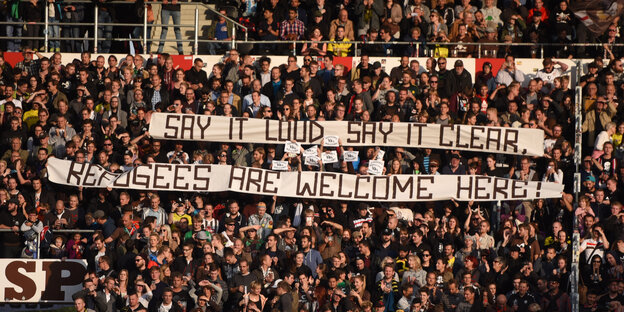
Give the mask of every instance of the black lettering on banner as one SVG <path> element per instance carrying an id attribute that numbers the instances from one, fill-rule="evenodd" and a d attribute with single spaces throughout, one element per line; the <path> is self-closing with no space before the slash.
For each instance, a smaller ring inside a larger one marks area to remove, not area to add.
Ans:
<path id="1" fill-rule="evenodd" d="M 514 153 L 518 153 L 518 148 L 517 144 L 518 142 L 519 134 L 518 130 L 514 129 L 505 129 L 505 136 L 504 151 L 508 151 L 510 146 L 512 148 Z"/>
<path id="2" fill-rule="evenodd" d="M 376 127 L 376 123 L 374 122 L 363 122 L 362 125 L 362 143 L 373 143 L 373 145 L 376 141 L 375 139 Z M 367 142 L 366 138 L 368 134 L 371 138 L 371 142 Z M 368 129 L 371 128 L 373 129 Z"/>
<path id="3" fill-rule="evenodd" d="M 81 175 L 82 175 L 85 168 L 85 164 L 83 163 L 79 163 L 72 161 L 70 164 L 69 172 L 68 173 L 66 183 L 70 184 L 79 185 L 77 186 L 82 185 L 81 180 L 82 182 Z M 71 182 L 72 177 L 74 177 L 76 181 L 75 184 Z"/>
<path id="4" fill-rule="evenodd" d="M 462 144 L 461 145 L 462 129 L 465 129 L 459 125 L 457 125 L 456 132 L 456 139 L 455 146 L 458 148 L 468 148 L 469 146 L 469 144 L 468 143 Z"/>
<path id="5" fill-rule="evenodd" d="M 370 177 L 372 176 L 357 176 L 355 182 L 355 191 L 354 198 L 359 199 L 368 199 L 369 197 L 369 193 L 366 193 L 362 195 L 357 195 L 359 194 L 360 184 L 360 180 L 365 180 L 366 183 L 370 182 Z"/>
<path id="6" fill-rule="evenodd" d="M 117 177 L 113 183 L 113 187 L 126 188 L 130 187 L 130 184 L 131 172 L 124 172 Z"/>
<path id="7" fill-rule="evenodd" d="M 201 131 L 201 135 L 200 137 L 202 140 L 205 139 L 206 135 L 206 131 L 209 126 L 210 126 L 211 122 L 211 118 L 210 116 L 200 115 L 194 115 L 197 116 L 197 124 L 199 128 Z M 206 124 L 202 124 L 201 120 L 206 120 Z"/>
<path id="8" fill-rule="evenodd" d="M 46 280 L 45 289 L 41 294 L 41 300 L 60 301 L 65 301 L 65 290 L 63 290 L 64 286 L 80 285 L 87 270 L 85 266 L 79 262 L 69 261 L 44 261 L 42 264 L 42 269 L 46 272 L 45 282 Z M 64 276 L 63 271 L 69 272 L 69 276 Z"/>
<path id="9" fill-rule="evenodd" d="M 527 195 L 527 191 L 525 187 L 528 185 L 528 182 L 516 180 L 512 180 L 512 199 L 522 199 L 526 197 Z M 517 190 L 522 190 L 522 192 L 518 193 L 517 194 Z"/>
<path id="10" fill-rule="evenodd" d="M 462 197 L 461 195 L 462 191 L 467 191 L 468 193 L 466 197 L 467 198 L 471 198 L 472 196 L 473 182 L 473 176 L 464 176 L 458 175 L 457 178 L 457 190 L 456 199 L 461 199 Z M 469 185 L 464 185 L 465 180 L 467 180 L 468 184 Z M 465 179 L 461 178 L 465 177 Z"/>
<path id="11" fill-rule="evenodd" d="M 374 176 L 373 179 L 373 185 L 372 189 L 373 195 L 373 199 L 378 200 L 388 200 L 389 196 L 389 184 L 390 184 L 389 180 L 389 176 Z M 380 179 L 380 183 L 384 183 L 385 181 L 385 187 L 382 194 L 378 196 L 377 195 L 377 184 Z"/>
<path id="12" fill-rule="evenodd" d="M 239 122 L 239 140 L 243 140 L 244 131 L 243 128 L 243 123 L 249 119 L 246 118 L 235 118 L 237 122 L 238 120 Z"/>
<path id="13" fill-rule="evenodd" d="M 308 122 L 295 120 L 294 123 L 294 131 L 293 138 L 298 142 L 306 142 L 307 136 L 307 128 Z M 303 128 L 300 132 L 299 130 L 300 124 L 303 124 L 302 128 Z M 298 137 L 299 132 L 300 133 L 304 136 L 302 138 Z"/>
<path id="14" fill-rule="evenodd" d="M 211 172 L 212 167 L 209 165 L 195 165 L 194 169 L 194 173 L 193 175 L 196 182 L 194 183 L 193 184 L 193 190 L 196 191 L 208 191 L 209 189 L 210 182 L 210 178 L 209 176 Z M 203 181 L 205 183 L 200 188 L 200 184 L 196 183 L 199 181 Z M 203 172 L 208 173 L 205 175 L 201 174 L 199 173 Z"/>
<path id="15" fill-rule="evenodd" d="M 421 176 L 417 177 L 417 184 L 416 195 L 417 199 L 432 199 L 434 195 L 430 192 L 425 194 L 424 192 L 427 192 L 428 188 L 423 185 L 424 180 L 425 181 L 429 181 L 432 185 L 434 182 L 434 177 L 432 176 L 420 177 Z"/>
<path id="16" fill-rule="evenodd" d="M 386 144 L 388 143 L 388 135 L 392 133 L 393 131 L 393 129 L 394 123 L 386 123 L 383 122 L 379 123 L 379 132 L 382 134 L 383 138 L 383 143 Z M 387 131 L 384 131 L 384 124 L 387 124 L 389 127 Z"/>
<path id="17" fill-rule="evenodd" d="M 493 199 L 496 200 L 504 200 L 508 199 L 509 196 L 507 192 L 508 187 L 509 183 L 510 180 L 501 178 L 494 177 L 494 184 Z M 503 195 L 500 199 L 497 195 L 499 194 Z M 502 186 L 498 183 L 502 181 Z"/>
<path id="18" fill-rule="evenodd" d="M 477 200 L 486 200 L 490 199 L 491 194 L 488 193 L 486 186 L 483 186 L 484 182 L 489 184 L 491 180 L 491 177 L 487 176 L 475 176 L 474 194 L 474 198 Z"/>
<path id="19" fill-rule="evenodd" d="M 270 135 L 272 131 L 271 130 L 271 125 L 272 121 L 268 119 L 266 120 L 265 121 L 265 140 L 268 141 L 277 141 L 277 138 L 275 137 L 271 137 Z"/>
<path id="20" fill-rule="evenodd" d="M 91 186 L 95 186 L 97 181 L 96 174 L 98 170 L 99 169 L 97 165 L 94 165 L 90 163 L 88 165 L 87 163 L 87 168 L 86 173 L 83 179 L 83 184 L 81 185 L 89 187 Z M 90 180 L 93 176 L 94 179 Z"/>
<path id="21" fill-rule="evenodd" d="M 97 183 L 97 185 L 104 187 L 105 187 L 112 181 L 116 180 L 119 176 L 121 174 L 117 173 L 113 173 L 106 170 L 103 170 L 101 174 L 99 179 Z M 106 183 L 102 183 L 103 181 L 104 180 L 109 181 Z M 112 178 L 107 178 L 110 176 Z"/>
<path id="22" fill-rule="evenodd" d="M 347 175 L 341 174 L 339 175 L 338 186 L 338 197 L 343 198 L 349 199 L 352 197 L 353 193 L 351 192 L 345 193 L 347 194 L 342 193 L 344 183 L 343 182 L 343 178 Z"/>
<path id="23" fill-rule="evenodd" d="M 133 184 L 138 186 L 142 186 L 143 188 L 148 189 L 150 184 L 150 174 L 139 174 L 139 171 L 144 170 L 151 171 L 153 165 L 149 164 L 148 165 L 144 165 L 140 166 L 134 168 L 132 173 L 133 175 Z"/>
<path id="24" fill-rule="evenodd" d="M 264 193 L 277 194 L 278 189 L 276 188 L 278 187 L 268 188 L 273 185 L 274 185 L 274 181 L 279 181 L 281 176 L 281 172 L 279 171 L 265 171 L 264 184 L 263 182 L 262 192 Z"/>
<path id="25" fill-rule="evenodd" d="M 15 261 L 8 263 L 4 269 L 7 281 L 12 284 L 18 287 L 8 287 L 4 288 L 4 293 L 5 301 L 20 300 L 27 300 L 35 296 L 37 289 L 37 285 L 34 280 L 21 273 L 22 270 L 27 273 L 32 273 L 36 272 L 36 261 L 31 260 L 29 261 L 22 261 L 16 258 Z M 16 290 L 17 288 L 21 288 L 21 293 Z"/>
<path id="26" fill-rule="evenodd" d="M 231 140 L 233 139 L 233 124 L 234 120 L 235 119 L 231 118 L 229 120 L 229 136 L 228 134 L 229 140 Z M 268 124 L 268 119 L 267 122 Z"/>
<path id="27" fill-rule="evenodd" d="M 278 141 L 280 142 L 284 142 L 289 141 L 291 140 L 290 136 L 291 132 L 291 127 L 292 125 L 290 121 L 278 121 Z M 283 125 L 286 124 L 287 124 L 287 129 L 285 132 L 286 136 L 283 136 L 284 132 L 283 129 Z"/>
<path id="28" fill-rule="evenodd" d="M 297 173 L 297 180 L 296 195 L 299 196 L 306 196 L 306 192 L 308 197 L 309 196 L 316 196 L 317 190 L 317 184 L 316 182 L 318 173 L 314 173 L 314 177 L 313 186 L 310 186 L 310 183 L 307 181 L 302 181 L 303 174 L 300 172 Z"/>
<path id="29" fill-rule="evenodd" d="M 166 169 L 166 171 L 171 171 L 170 165 L 164 164 L 154 164 L 154 176 L 153 181 L 154 189 L 165 189 L 165 190 L 169 188 L 170 183 L 168 182 L 163 185 L 157 184 L 159 183 L 159 179 L 162 180 L 166 178 L 166 176 L 159 175 L 159 170 L 162 169 Z"/>
<path id="30" fill-rule="evenodd" d="M 418 136 L 417 145 L 421 145 L 422 143 L 422 136 L 423 128 L 426 128 L 427 126 L 426 124 L 418 123 L 408 124 L 407 144 L 408 145 L 412 145 L 412 127 L 417 128 L 418 128 Z"/>
<path id="31" fill-rule="evenodd" d="M 247 181 L 245 189 L 250 192 L 261 192 L 262 188 L 262 183 L 261 183 L 263 175 L 263 170 L 261 169 L 253 168 L 249 168 L 247 172 Z M 255 185 L 255 190 L 251 190 L 251 185 Z"/>
<path id="32" fill-rule="evenodd" d="M 180 134 L 180 139 L 185 139 L 185 135 L 188 130 L 188 136 L 189 134 L 188 139 L 191 140 L 195 139 L 194 133 L 195 115 L 191 115 L 186 114 L 182 115 L 182 124 Z"/>
<path id="33" fill-rule="evenodd" d="M 331 191 L 333 184 L 329 183 L 326 182 L 326 178 L 331 179 L 333 182 L 336 178 L 336 174 L 335 173 L 325 172 L 321 172 L 320 175 L 320 181 L 319 196 L 324 197 L 333 197 L 334 195 L 334 191 Z M 330 190 L 327 193 L 326 190 Z"/>
<path id="34" fill-rule="evenodd" d="M 484 127 L 476 126 L 472 126 L 471 129 L 470 149 L 483 149 L 483 145 L 482 143 L 477 145 L 476 142 L 480 140 L 479 139 L 480 137 L 474 132 L 479 131 L 482 133 L 485 132 L 485 128 Z"/>
<path id="35" fill-rule="evenodd" d="M 452 132 L 454 128 L 453 125 L 440 125 L 439 144 L 441 146 L 448 147 L 452 147 L 453 143 L 454 142 L 450 141 L 447 143 L 444 142 L 444 132 L 445 128 L 450 128 L 450 129 Z"/>
<path id="36" fill-rule="evenodd" d="M 173 188 L 179 190 L 185 190 L 189 189 L 189 183 L 184 183 L 183 185 L 179 185 L 178 182 L 180 180 L 184 181 L 185 177 L 184 174 L 179 171 L 183 169 L 188 172 L 192 171 L 190 165 L 176 165 L 174 170 L 173 181 Z"/>
<path id="37" fill-rule="evenodd" d="M 361 126 L 361 122 L 351 121 L 350 120 L 347 124 L 347 131 L 348 135 L 347 139 L 347 143 L 352 143 L 359 144 L 361 139 L 360 137 L 361 131 L 360 133 Z M 358 130 L 354 130 L 352 126 L 356 126 L 360 127 Z M 355 135 L 355 138 L 352 138 L 352 135 Z"/>
<path id="38" fill-rule="evenodd" d="M 407 177 L 405 184 L 402 185 L 399 176 L 393 175 L 392 176 L 392 199 L 396 199 L 398 193 L 405 193 L 405 192 L 409 187 L 406 198 L 411 198 L 413 193 L 414 184 L 413 180 L 413 176 L 411 176 Z"/>
<path id="39" fill-rule="evenodd" d="M 489 128 L 487 129 L 486 142 L 486 149 L 491 149 L 491 143 L 495 143 L 495 150 L 499 150 L 500 149 L 501 129 L 495 128 Z"/>
<path id="40" fill-rule="evenodd" d="M 324 129 L 322 125 L 315 121 L 311 121 L 308 123 L 309 127 L 309 143 L 311 144 L 324 137 Z M 315 132 L 319 132 L 318 133 L 315 137 Z M 316 129 L 317 131 L 314 130 Z"/>
<path id="41" fill-rule="evenodd" d="M 165 130 L 164 137 L 164 138 L 171 139 L 177 139 L 178 137 L 178 127 L 170 123 L 174 120 L 179 122 L 180 118 L 180 115 L 171 115 L 167 114 L 166 116 L 165 129 L 169 129 L 173 131 L 172 135 L 166 131 Z"/>
<path id="42" fill-rule="evenodd" d="M 233 190 L 233 185 L 234 181 L 239 181 L 239 185 L 236 189 L 239 191 L 243 191 L 245 177 L 247 168 L 243 167 L 232 166 L 231 168 L 229 186 L 228 184 L 228 189 Z"/>

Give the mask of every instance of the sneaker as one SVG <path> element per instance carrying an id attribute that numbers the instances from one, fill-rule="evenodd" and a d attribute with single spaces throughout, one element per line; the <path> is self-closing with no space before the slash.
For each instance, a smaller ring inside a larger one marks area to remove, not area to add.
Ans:
<path id="1" fill-rule="evenodd" d="M 61 52 L 61 49 L 58 47 L 54 49 L 54 52 Z"/>

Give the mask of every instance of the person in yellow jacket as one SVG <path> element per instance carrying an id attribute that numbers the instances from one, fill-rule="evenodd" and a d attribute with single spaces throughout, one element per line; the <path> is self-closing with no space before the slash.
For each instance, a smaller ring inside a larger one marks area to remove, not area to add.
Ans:
<path id="1" fill-rule="evenodd" d="M 351 51 L 352 45 L 349 39 L 345 37 L 345 30 L 344 26 L 338 26 L 336 30 L 336 37 L 331 39 L 341 43 L 330 43 L 327 48 L 327 51 L 333 52 L 334 56 L 339 56 L 341 57 L 348 56 Z"/>

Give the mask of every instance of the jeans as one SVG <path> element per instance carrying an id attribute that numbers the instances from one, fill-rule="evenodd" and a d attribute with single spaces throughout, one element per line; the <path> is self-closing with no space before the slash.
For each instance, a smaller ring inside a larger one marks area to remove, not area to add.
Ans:
<path id="1" fill-rule="evenodd" d="M 113 27 L 111 24 L 106 26 L 98 26 L 98 47 L 99 47 L 97 52 L 104 53 L 109 53 L 111 48 Z M 98 23 L 112 23 L 112 18 L 109 12 L 100 10 L 98 14 Z"/>
<path id="2" fill-rule="evenodd" d="M 10 16 L 8 16 L 6 20 L 7 22 L 16 23 L 16 25 L 10 24 L 6 24 L 6 33 L 7 37 L 12 37 L 17 39 L 11 40 L 7 40 L 7 51 L 12 52 L 19 52 L 21 49 L 21 40 L 22 34 L 23 26 L 21 23 L 24 21 L 21 19 L 16 19 Z"/>
<path id="3" fill-rule="evenodd" d="M 60 49 L 60 41 L 57 39 L 51 39 L 53 38 L 60 37 L 60 26 L 58 25 L 48 25 L 48 29 L 49 47 L 50 51 L 55 51 L 55 49 Z M 59 20 L 55 18 L 49 16 L 48 21 L 50 23 L 59 23 Z"/>
<path id="4" fill-rule="evenodd" d="M 230 48 L 230 42 L 224 43 L 209 42 L 207 46 L 210 55 L 215 55 L 217 54 L 217 50 L 229 50 Z M 220 52 L 223 53 L 223 51 Z"/>
<path id="5" fill-rule="evenodd" d="M 148 22 L 147 25 L 147 37 L 146 35 L 147 42 L 147 46 L 143 48 L 146 50 L 142 53 L 150 53 L 151 49 L 150 50 L 151 44 L 150 38 L 151 39 L 152 26 L 151 25 L 155 22 Z M 132 33 L 133 39 L 138 39 L 143 37 L 143 27 L 139 26 L 135 27 Z M 142 39 L 140 42 L 142 43 Z"/>
<path id="6" fill-rule="evenodd" d="M 175 36 L 177 40 L 177 49 L 179 54 L 183 54 L 183 46 L 180 40 L 182 39 L 180 27 L 174 25 L 179 25 L 181 18 L 181 11 L 161 10 L 161 24 L 165 25 L 168 24 L 170 16 L 173 20 Z M 160 40 L 157 52 L 159 55 L 163 51 L 166 37 L 168 32 L 168 26 L 163 26 L 161 32 Z"/>

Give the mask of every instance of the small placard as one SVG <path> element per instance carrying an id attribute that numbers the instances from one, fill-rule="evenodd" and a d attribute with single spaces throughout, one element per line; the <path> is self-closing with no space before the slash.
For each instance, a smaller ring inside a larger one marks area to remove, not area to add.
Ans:
<path id="1" fill-rule="evenodd" d="M 319 157 L 315 155 L 305 156 L 304 164 L 307 166 L 311 166 L 318 167 L 319 165 Z"/>
<path id="2" fill-rule="evenodd" d="M 359 151 L 344 151 L 343 156 L 344 161 L 347 162 L 354 162 L 358 160 L 359 155 Z"/>
<path id="3" fill-rule="evenodd" d="M 338 162 L 338 156 L 336 151 L 329 151 L 321 154 L 323 164 L 329 164 Z"/>
<path id="4" fill-rule="evenodd" d="M 371 175 L 381 175 L 383 174 L 384 162 L 379 160 L 371 160 L 370 162 L 369 160 L 368 173 Z"/>
<path id="5" fill-rule="evenodd" d="M 303 155 L 306 157 L 313 156 L 318 157 L 318 147 L 315 145 L 309 148 L 304 150 Z"/>
<path id="6" fill-rule="evenodd" d="M 324 139 L 324 146 L 329 147 L 338 147 L 339 145 L 339 140 L 338 136 L 325 136 Z"/>
<path id="7" fill-rule="evenodd" d="M 385 151 L 381 150 L 379 150 L 377 156 L 376 155 L 375 160 L 383 161 L 383 158 L 385 154 Z"/>
<path id="8" fill-rule="evenodd" d="M 281 171 L 288 171 L 288 161 L 281 161 L 273 160 L 272 163 L 272 170 Z"/>
<path id="9" fill-rule="evenodd" d="M 287 153 L 300 154 L 300 145 L 299 143 L 291 142 L 287 141 L 285 145 L 284 150 Z"/>

